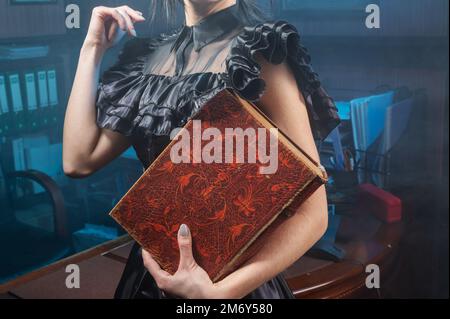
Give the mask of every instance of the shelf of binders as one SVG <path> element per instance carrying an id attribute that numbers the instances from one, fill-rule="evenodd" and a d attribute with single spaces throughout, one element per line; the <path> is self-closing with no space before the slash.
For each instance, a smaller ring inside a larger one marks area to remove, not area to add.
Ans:
<path id="1" fill-rule="evenodd" d="M 33 60 L 15 61 L 11 63 L 0 62 L 0 136 L 16 136 L 53 128 L 59 124 L 62 111 L 60 107 L 61 102 L 60 99 L 63 86 L 61 82 L 63 77 L 59 75 L 63 65 L 54 59 L 31 59 Z"/>

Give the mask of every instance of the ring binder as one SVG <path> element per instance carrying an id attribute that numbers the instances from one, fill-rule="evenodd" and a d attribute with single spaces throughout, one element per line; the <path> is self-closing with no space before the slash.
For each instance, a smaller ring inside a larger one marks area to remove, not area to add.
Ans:
<path id="1" fill-rule="evenodd" d="M 38 105 L 36 87 L 35 80 L 35 76 L 34 72 L 29 72 L 25 74 L 26 91 L 27 103 L 27 107 L 26 118 L 27 116 L 26 125 L 27 129 L 36 129 L 38 126 Z"/>
<path id="2" fill-rule="evenodd" d="M 20 77 L 18 73 L 13 73 L 8 76 L 9 80 L 9 84 L 11 100 L 12 104 L 12 117 L 13 129 L 19 132 L 25 128 L 25 118 L 24 105 L 22 97 L 22 92 L 20 80 Z"/>
<path id="3" fill-rule="evenodd" d="M 0 75 L 0 134 L 7 134 L 9 131 L 9 110 L 7 94 L 5 75 Z"/>

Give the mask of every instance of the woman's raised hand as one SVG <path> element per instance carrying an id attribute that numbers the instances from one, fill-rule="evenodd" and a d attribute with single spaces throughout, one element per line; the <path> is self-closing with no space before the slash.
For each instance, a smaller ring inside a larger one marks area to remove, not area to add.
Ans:
<path id="1" fill-rule="evenodd" d="M 109 7 L 100 6 L 93 9 L 92 15 L 87 35 L 85 40 L 85 44 L 92 45 L 97 47 L 105 51 L 119 42 L 127 32 L 131 36 L 136 36 L 134 25 L 136 23 L 146 21 L 142 13 L 127 6 L 122 6 L 113 8 Z"/>

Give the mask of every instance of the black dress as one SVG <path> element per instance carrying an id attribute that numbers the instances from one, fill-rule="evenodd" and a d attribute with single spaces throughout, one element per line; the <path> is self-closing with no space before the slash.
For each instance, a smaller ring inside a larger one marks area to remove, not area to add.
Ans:
<path id="1" fill-rule="evenodd" d="M 340 122 L 333 101 L 325 92 L 310 65 L 310 59 L 306 50 L 301 44 L 298 32 L 291 24 L 283 21 L 249 24 L 235 5 L 207 17 L 193 27 L 183 26 L 171 34 L 149 39 L 133 39 L 127 43 L 116 64 L 103 75 L 99 87 L 97 101 L 97 122 L 100 127 L 113 130 L 130 137 L 137 154 L 144 167 L 148 167 L 169 142 L 169 137 L 172 130 L 185 125 L 189 119 L 199 111 L 206 101 L 225 88 L 233 89 L 249 101 L 257 102 L 264 93 L 265 83 L 260 77 L 260 67 L 255 58 L 258 53 L 274 64 L 286 62 L 290 67 L 305 98 L 313 131 L 317 138 L 323 138 Z M 143 265 L 139 246 L 135 244 L 116 293 L 116 298 L 162 298 L 167 297 L 157 287 L 153 279 Z M 293 298 L 292 294 L 281 275 L 266 283 L 246 298 Z"/>

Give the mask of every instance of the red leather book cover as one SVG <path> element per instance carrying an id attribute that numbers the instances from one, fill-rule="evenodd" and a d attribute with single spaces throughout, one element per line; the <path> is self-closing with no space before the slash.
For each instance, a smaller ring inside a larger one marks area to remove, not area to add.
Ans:
<path id="1" fill-rule="evenodd" d="M 326 172 L 280 132 L 276 140 L 277 151 L 274 158 L 278 168 L 269 174 L 262 172 L 261 168 L 270 165 L 262 160 L 260 153 L 255 151 L 255 141 L 261 142 L 266 141 L 266 154 L 270 153 L 271 135 L 268 130 L 274 126 L 257 108 L 228 90 L 224 90 L 206 103 L 201 110 L 185 127 L 182 132 L 191 139 L 190 147 L 185 150 L 184 164 L 173 160 L 173 154 L 180 154 L 181 132 L 166 148 L 111 212 L 111 216 L 126 229 L 131 236 L 156 259 L 162 268 L 172 274 L 176 272 L 179 262 L 179 252 L 177 242 L 177 233 L 181 224 L 188 224 L 192 233 L 194 255 L 198 264 L 206 270 L 213 281 L 217 281 L 231 272 L 256 253 L 271 232 L 301 205 L 315 190 L 326 182 Z M 199 151 L 211 153 L 211 140 L 219 142 L 214 150 L 226 149 L 226 142 L 233 152 L 217 154 L 213 163 L 198 159 Z M 252 130 L 257 133 L 257 139 L 241 138 L 226 129 Z M 208 132 L 215 139 L 195 138 L 195 130 L 201 127 L 202 133 Z M 244 161 L 239 157 L 238 146 L 246 145 Z M 226 154 L 234 154 L 232 159 L 226 159 Z M 262 137 L 261 129 L 266 129 L 266 134 Z M 252 161 L 251 153 L 257 155 Z"/>

